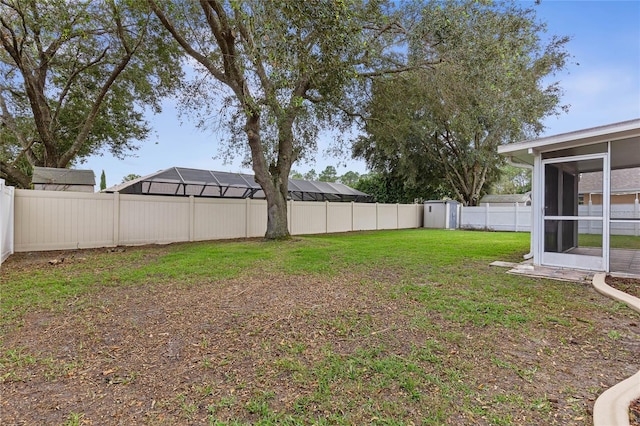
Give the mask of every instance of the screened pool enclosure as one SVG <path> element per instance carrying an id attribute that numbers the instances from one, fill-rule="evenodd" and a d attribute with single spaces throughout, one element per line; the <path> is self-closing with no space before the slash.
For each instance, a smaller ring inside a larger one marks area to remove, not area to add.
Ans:
<path id="1" fill-rule="evenodd" d="M 124 194 L 159 195 L 168 196 L 188 196 L 218 198 L 241 198 L 262 199 L 266 198 L 263 191 L 252 175 L 196 169 L 173 167 L 111 187 L 104 192 L 118 192 Z M 339 183 L 288 179 L 289 199 L 297 201 L 373 202 L 373 198 L 367 194 Z"/>

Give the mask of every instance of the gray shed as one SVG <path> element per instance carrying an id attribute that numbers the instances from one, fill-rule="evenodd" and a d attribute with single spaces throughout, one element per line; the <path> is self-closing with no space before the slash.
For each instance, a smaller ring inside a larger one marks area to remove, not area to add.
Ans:
<path id="1" fill-rule="evenodd" d="M 81 170 L 61 168 L 38 167 L 34 167 L 32 179 L 33 188 L 37 190 L 66 191 L 87 192 L 94 193 L 95 177 L 93 170 Z"/>

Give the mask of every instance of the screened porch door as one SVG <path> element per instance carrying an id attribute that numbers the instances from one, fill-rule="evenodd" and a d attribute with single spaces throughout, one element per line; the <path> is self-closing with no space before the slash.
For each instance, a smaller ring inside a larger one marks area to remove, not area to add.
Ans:
<path id="1" fill-rule="evenodd" d="M 600 206 L 585 205 L 585 201 L 579 199 L 578 186 L 582 173 L 600 172 L 601 177 L 597 183 L 601 194 L 607 194 L 609 190 L 608 158 L 606 153 L 546 159 L 542 162 L 544 173 L 543 179 L 544 197 L 543 224 L 544 230 L 542 264 L 602 271 L 608 269 L 609 247 L 608 234 L 609 196 L 603 196 Z"/>

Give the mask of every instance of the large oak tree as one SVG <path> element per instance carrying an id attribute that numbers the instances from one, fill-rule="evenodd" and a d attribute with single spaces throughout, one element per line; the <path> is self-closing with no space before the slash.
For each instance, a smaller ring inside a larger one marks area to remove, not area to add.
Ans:
<path id="1" fill-rule="evenodd" d="M 365 135 L 355 143 L 354 155 L 366 159 L 371 169 L 407 182 L 414 187 L 443 188 L 453 197 L 467 205 L 476 205 L 489 184 L 497 178 L 502 161 L 497 152 L 497 146 L 537 135 L 543 128 L 541 120 L 563 108 L 559 105 L 560 87 L 549 78 L 563 67 L 568 56 L 564 48 L 568 38 L 545 37 L 545 25 L 537 22 L 534 11 L 521 8 L 514 3 L 466 1 L 433 1 L 424 5 L 420 24 L 413 35 L 410 52 L 413 58 L 438 63 L 430 70 L 419 69 L 378 82 L 374 88 Z"/>
<path id="2" fill-rule="evenodd" d="M 404 70 L 406 66 L 402 52 L 390 48 L 399 36 L 406 33 L 380 1 L 348 0 L 299 1 L 279 0 L 204 0 L 167 3 L 159 0 L 148 0 L 159 19 L 193 60 L 193 64 L 200 78 L 192 87 L 187 103 L 202 104 L 202 100 L 221 106 L 229 128 L 231 151 L 241 151 L 247 146 L 256 181 L 261 185 L 266 195 L 268 215 L 266 239 L 288 238 L 287 214 L 288 178 L 293 163 L 315 149 L 319 129 L 346 123 L 340 111 L 353 112 L 351 102 L 356 94 L 352 89 L 359 78 Z"/>
<path id="3" fill-rule="evenodd" d="M 42 166 L 64 168 L 79 162 L 84 158 L 107 149 L 117 156 L 123 156 L 135 148 L 135 141 L 145 139 L 150 130 L 143 116 L 145 107 L 159 112 L 159 99 L 179 84 L 182 74 L 180 64 L 180 50 L 172 43 L 145 3 L 131 0 L 46 0 L 0 0 L 0 175 L 13 184 L 25 188 L 30 186 L 32 166 Z"/>

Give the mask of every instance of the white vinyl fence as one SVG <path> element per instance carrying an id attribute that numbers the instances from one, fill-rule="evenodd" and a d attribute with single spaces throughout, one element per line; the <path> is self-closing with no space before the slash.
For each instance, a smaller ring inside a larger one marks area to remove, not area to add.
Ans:
<path id="1" fill-rule="evenodd" d="M 263 236 L 266 231 L 267 214 L 266 201 L 246 199 L 224 199 L 168 197 L 139 195 L 42 191 L 17 189 L 15 193 L 15 216 L 14 239 L 16 252 L 100 247 L 224 239 Z M 292 235 L 387 229 L 417 228 L 422 225 L 422 205 L 309 202 L 290 201 L 288 206 L 289 228 Z"/>
<path id="2" fill-rule="evenodd" d="M 516 204 L 508 206 L 494 206 L 490 205 L 473 207 L 461 206 L 459 222 L 462 229 L 480 229 L 502 231 L 530 232 L 531 226 L 531 206 L 520 206 Z M 636 202 L 635 204 L 612 204 L 610 211 L 611 218 L 610 231 L 611 235 L 629 235 L 640 236 L 640 225 L 639 221 L 618 222 L 614 219 L 640 219 L 640 204 Z M 595 221 L 579 220 L 579 234 L 602 234 L 602 221 Z M 579 216 L 602 216 L 602 205 L 579 205 Z"/>
<path id="3" fill-rule="evenodd" d="M 476 206 L 472 207 L 466 206 L 462 206 L 460 210 L 459 227 L 463 229 L 476 229 L 502 231 L 530 232 L 532 216 L 531 215 L 531 206 L 522 206 L 515 203 L 513 205 L 505 206 L 496 206 L 488 204 L 483 206 Z"/>
<path id="4" fill-rule="evenodd" d="M 14 195 L 15 191 L 14 188 L 6 185 L 4 180 L 0 178 L 0 264 L 10 255 L 14 252 Z"/>
<path id="5" fill-rule="evenodd" d="M 610 227 L 610 233 L 613 235 L 623 235 L 640 236 L 640 223 L 637 221 L 621 222 L 617 222 L 616 219 L 620 220 L 629 219 L 640 219 L 640 204 L 637 202 L 633 204 L 611 204 L 610 215 L 611 220 Z M 579 234 L 602 234 L 602 223 L 599 221 L 579 221 Z M 587 205 L 579 205 L 579 216 L 602 216 L 602 205 Z"/>

